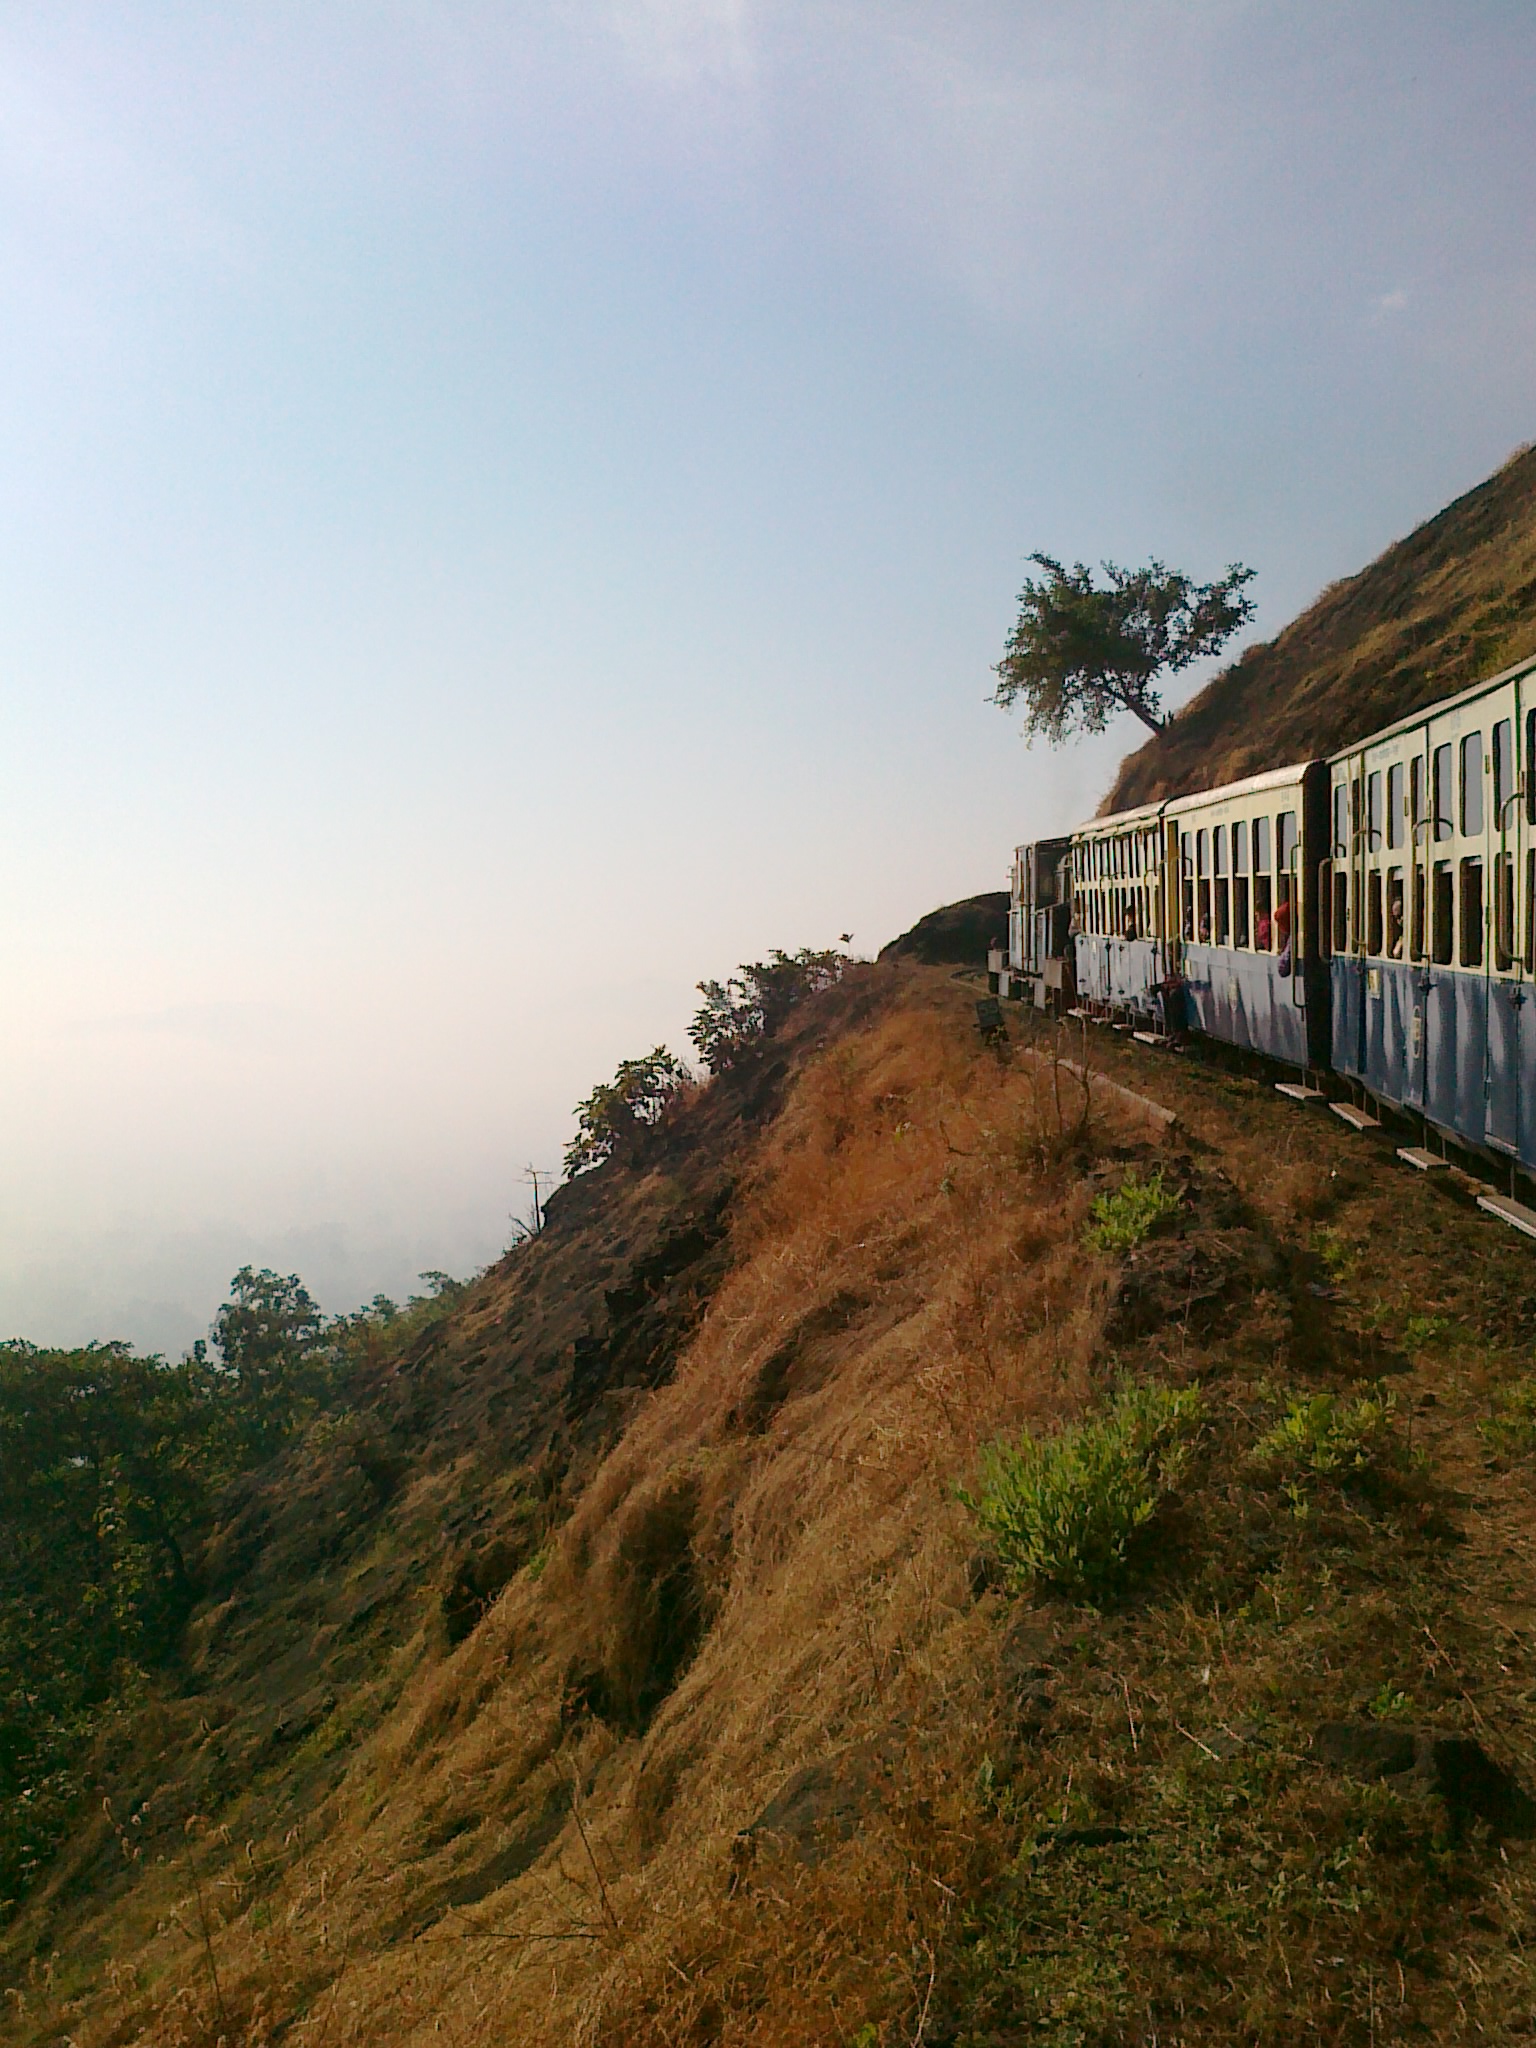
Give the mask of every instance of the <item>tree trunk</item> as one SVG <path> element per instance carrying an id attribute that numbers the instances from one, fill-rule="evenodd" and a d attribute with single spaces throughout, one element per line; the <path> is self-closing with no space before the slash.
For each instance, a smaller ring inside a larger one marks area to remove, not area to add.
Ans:
<path id="1" fill-rule="evenodd" d="M 1161 734 L 1166 730 L 1169 722 L 1167 718 L 1159 718 L 1139 703 L 1129 698 L 1122 698 L 1125 708 L 1132 712 L 1155 734 Z"/>

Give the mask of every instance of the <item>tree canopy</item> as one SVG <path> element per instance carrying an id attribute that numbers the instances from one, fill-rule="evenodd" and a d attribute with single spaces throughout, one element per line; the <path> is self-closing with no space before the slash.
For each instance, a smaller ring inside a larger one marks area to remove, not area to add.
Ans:
<path id="1" fill-rule="evenodd" d="M 564 1168 L 571 1177 L 615 1155 L 631 1150 L 643 1132 L 658 1122 L 672 1099 L 688 1079 L 687 1068 L 664 1046 L 657 1046 L 646 1056 L 621 1062 L 611 1082 L 600 1084 L 575 1109 L 579 1132 L 564 1153 Z"/>
<path id="2" fill-rule="evenodd" d="M 798 1002 L 839 980 L 847 965 L 847 956 L 834 949 L 819 950 L 804 948 L 791 955 L 775 947 L 766 962 L 745 963 L 723 983 L 715 979 L 696 984 L 703 999 L 688 1032 L 695 1049 L 713 1074 L 735 1063 L 752 1044 L 775 1033 Z"/>
<path id="3" fill-rule="evenodd" d="M 1091 569 L 1079 562 L 1069 570 L 1051 556 L 1037 552 L 1029 558 L 1044 573 L 1026 580 L 1020 593 L 1018 617 L 995 671 L 999 679 L 992 701 L 1006 710 L 1023 701 L 1025 736 L 1059 744 L 1079 732 L 1100 732 L 1118 712 L 1131 711 L 1156 733 L 1166 724 L 1157 682 L 1220 650 L 1255 609 L 1244 591 L 1256 572 L 1236 563 L 1217 581 L 1202 586 L 1154 559 L 1136 570 L 1102 563 L 1106 583 L 1097 586 Z"/>
<path id="4" fill-rule="evenodd" d="M 209 1334 L 175 1365 L 112 1341 L 66 1351 L 15 1341 L 0 1343 L 0 1925 L 33 1882 L 84 1793 L 83 1761 L 102 1719 L 142 1692 L 151 1674 L 175 1659 L 187 1617 L 205 1589 L 206 1556 L 232 1482 L 295 1440 L 336 1406 L 354 1368 L 372 1361 L 381 1341 L 404 1347 L 463 1293 L 464 1285 L 437 1271 L 422 1275 L 427 1290 L 399 1306 L 381 1296 L 349 1316 L 326 1319 L 299 1277 L 243 1267 Z M 365 1431 L 356 1459 L 373 1476 Z"/>

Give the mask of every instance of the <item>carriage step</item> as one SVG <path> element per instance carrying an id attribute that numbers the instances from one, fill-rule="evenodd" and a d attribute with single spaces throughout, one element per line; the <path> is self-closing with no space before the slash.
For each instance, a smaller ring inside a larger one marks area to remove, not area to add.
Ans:
<path id="1" fill-rule="evenodd" d="M 1517 1230 L 1536 1239 L 1536 1211 L 1510 1198 L 1495 1194 L 1485 1193 L 1477 1196 L 1477 1206 Z"/>
<path id="2" fill-rule="evenodd" d="M 1090 1012 L 1082 1007 L 1075 1007 L 1070 1009 L 1065 1013 L 1071 1018 L 1086 1022 L 1092 1020 Z"/>
<path id="3" fill-rule="evenodd" d="M 1423 1148 L 1409 1147 L 1400 1147 L 1396 1150 L 1398 1158 L 1421 1172 L 1446 1171 L 1448 1162 L 1442 1157 Z"/>
<path id="4" fill-rule="evenodd" d="M 1164 1047 L 1173 1044 L 1172 1036 L 1146 1030 L 1135 1030 L 1132 1035 L 1135 1041 L 1151 1047 Z"/>
<path id="5" fill-rule="evenodd" d="M 1305 1084 L 1287 1082 L 1274 1084 L 1278 1093 L 1298 1102 L 1304 1102 L 1323 1099 L 1323 1091 Z"/>
<path id="6" fill-rule="evenodd" d="M 1380 1129 L 1380 1120 L 1348 1102 L 1335 1101 L 1330 1104 L 1332 1112 L 1356 1132 Z"/>

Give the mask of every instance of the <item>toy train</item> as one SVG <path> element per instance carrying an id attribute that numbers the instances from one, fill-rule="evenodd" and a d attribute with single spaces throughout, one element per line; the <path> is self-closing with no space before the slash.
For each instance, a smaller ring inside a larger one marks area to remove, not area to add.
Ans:
<path id="1" fill-rule="evenodd" d="M 1158 1038 L 1193 1031 L 1291 1063 L 1305 1080 L 1333 1073 L 1466 1147 L 1536 1173 L 1536 657 L 1321 759 L 1092 820 L 1065 837 L 1019 846 L 1013 869 L 1008 948 L 993 955 L 1001 993 L 1130 1025 Z"/>

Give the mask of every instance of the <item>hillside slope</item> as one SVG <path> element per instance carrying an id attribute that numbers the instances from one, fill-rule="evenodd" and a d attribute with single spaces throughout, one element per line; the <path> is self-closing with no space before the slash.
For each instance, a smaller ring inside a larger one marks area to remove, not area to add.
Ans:
<path id="1" fill-rule="evenodd" d="M 1536 1789 L 1535 1424 L 1536 1267 L 1491 1222 L 1259 1081 L 1109 1042 L 1088 1056 L 1179 1115 L 1172 1128 L 1099 1080 L 1085 1093 L 1042 1036 L 997 1052 L 976 1036 L 972 983 L 900 959 L 860 970 L 806 1005 L 756 1064 L 695 1094 L 643 1157 L 587 1175 L 552 1204 L 549 1226 L 403 1355 L 380 1351 L 336 1415 L 232 1502 L 182 1668 L 122 1722 L 97 1759 L 98 1802 L 0 1949 L 4 2039 L 31 2048 L 353 2043 L 910 2044 L 1473 2041 L 1529 2031 L 1536 1872 L 1521 1784 Z M 1197 1393 L 1200 1421 L 1114 1597 L 1099 1603 L 999 1571 L 958 1493 L 998 1435 L 1103 1416 L 1125 1380 Z M 1156 1172 L 1168 1214 L 1139 1246 L 1094 1239 L 1093 1204 Z"/>
<path id="2" fill-rule="evenodd" d="M 1167 729 L 1124 760 L 1102 810 L 1123 809 L 1323 754 L 1536 651 L 1536 450 L 1525 450 L 1355 576 L 1336 583 L 1272 642 L 1250 649 L 1175 716 Z"/>

